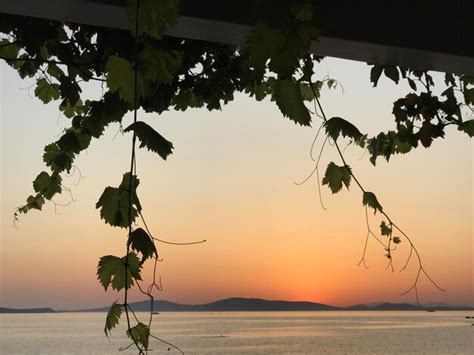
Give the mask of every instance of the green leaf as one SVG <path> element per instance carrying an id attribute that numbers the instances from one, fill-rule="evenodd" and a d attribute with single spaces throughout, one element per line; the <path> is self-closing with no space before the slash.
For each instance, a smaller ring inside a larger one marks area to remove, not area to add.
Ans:
<path id="1" fill-rule="evenodd" d="M 246 48 L 249 54 L 249 65 L 257 70 L 264 70 L 266 66 L 267 61 L 276 54 L 277 51 L 283 46 L 285 38 L 283 33 L 266 25 L 258 23 L 248 36 L 246 42 Z"/>
<path id="2" fill-rule="evenodd" d="M 337 82 L 333 79 L 329 79 L 328 81 L 327 79 L 327 85 L 329 89 L 332 89 L 334 86 L 334 90 L 337 86 Z"/>
<path id="3" fill-rule="evenodd" d="M 199 100 L 196 96 L 192 90 L 180 90 L 178 94 L 177 94 L 172 98 L 172 102 L 174 106 L 175 110 L 184 111 L 189 107 L 202 107 L 203 105 L 202 101 Z"/>
<path id="4" fill-rule="evenodd" d="M 62 190 L 61 185 L 61 176 L 58 174 L 54 174 L 54 173 L 50 176 L 48 173 L 43 171 L 36 178 L 33 183 L 34 190 L 48 200 L 49 200 L 56 194 L 61 193 Z"/>
<path id="5" fill-rule="evenodd" d="M 108 312 L 106 317 L 106 321 L 104 329 L 104 332 L 107 337 L 109 336 L 111 330 L 117 325 L 118 325 L 119 321 L 122 311 L 122 305 L 116 303 L 118 302 L 116 300 L 111 306 Z"/>
<path id="6" fill-rule="evenodd" d="M 389 226 L 384 222 L 386 221 L 382 221 L 380 226 L 381 230 L 381 234 L 385 236 L 390 236 L 392 234 L 392 230 L 391 226 Z"/>
<path id="7" fill-rule="evenodd" d="M 373 87 L 376 87 L 383 71 L 383 66 L 381 65 L 374 65 L 371 70 L 370 76 L 370 80 L 373 84 Z"/>
<path id="8" fill-rule="evenodd" d="M 0 39 L 0 59 L 6 58 L 13 59 L 17 58 L 19 52 L 19 48 L 13 43 L 12 43 L 6 39 Z"/>
<path id="9" fill-rule="evenodd" d="M 53 63 L 49 63 L 48 66 L 47 73 L 58 80 L 60 80 L 61 77 L 65 75 L 63 71 L 57 65 Z"/>
<path id="10" fill-rule="evenodd" d="M 128 0 L 127 9 L 130 31 L 135 35 L 137 20 L 138 22 L 138 36 L 143 34 L 153 38 L 161 39 L 165 33 L 167 26 L 175 23 L 178 17 L 179 1 L 177 0 L 140 0 L 137 18 L 137 0 Z"/>
<path id="11" fill-rule="evenodd" d="M 132 124 L 123 131 L 125 132 L 134 131 L 141 143 L 140 148 L 146 147 L 148 149 L 158 154 L 165 160 L 172 152 L 173 148 L 173 144 L 167 140 L 157 132 L 149 125 L 142 121 L 139 121 Z"/>
<path id="12" fill-rule="evenodd" d="M 140 71 L 146 80 L 155 81 L 158 83 L 170 84 L 181 66 L 181 56 L 180 52 L 171 50 L 157 50 L 150 46 L 146 46 L 144 50 L 140 53 L 138 58 Z"/>
<path id="13" fill-rule="evenodd" d="M 468 120 L 464 122 L 459 126 L 459 130 L 463 131 L 469 135 L 469 137 L 474 137 L 474 119 L 470 120 Z"/>
<path id="14" fill-rule="evenodd" d="M 260 83 L 253 83 L 249 85 L 245 88 L 245 92 L 249 94 L 250 97 L 255 97 L 256 101 L 261 101 L 265 98 L 272 92 L 272 88 L 271 84 L 267 81 L 263 81 Z M 303 94 L 303 89 L 302 92 Z"/>
<path id="15" fill-rule="evenodd" d="M 90 107 L 89 114 L 82 119 L 81 122 L 82 132 L 87 131 L 92 137 L 99 138 L 103 133 L 105 128 L 112 122 L 121 122 L 123 117 L 128 110 L 128 106 L 124 101 L 120 99 L 119 95 L 116 93 L 107 92 L 101 101 L 90 102 Z"/>
<path id="16" fill-rule="evenodd" d="M 136 218 L 141 208 L 136 191 L 139 181 L 134 174 L 133 177 L 134 182 L 132 185 L 132 204 L 129 208 L 129 191 L 130 173 L 124 174 L 122 182 L 118 188 L 107 186 L 96 204 L 96 209 L 100 208 L 100 216 L 107 223 L 113 226 L 125 228 L 129 226 Z M 130 211 L 131 213 L 131 221 L 130 218 Z"/>
<path id="17" fill-rule="evenodd" d="M 334 162 L 330 162 L 326 170 L 325 175 L 322 181 L 323 185 L 328 185 L 332 192 L 332 193 L 336 193 L 340 191 L 344 184 L 348 189 L 350 184 L 351 178 L 351 170 L 349 166 L 337 166 Z"/>
<path id="18" fill-rule="evenodd" d="M 311 21 L 311 20 L 313 16 L 313 8 L 311 4 L 312 3 L 306 2 L 305 3 L 292 7 L 291 10 L 292 16 L 298 21 L 304 22 L 305 21 Z"/>
<path id="19" fill-rule="evenodd" d="M 118 92 L 120 98 L 131 105 L 133 105 L 135 97 L 134 76 L 134 71 L 131 64 L 128 60 L 115 56 L 110 56 L 107 62 L 106 67 L 107 76 L 106 78 L 107 84 L 111 92 Z M 147 92 L 147 88 L 146 83 L 140 75 L 137 81 L 137 100 L 141 97 L 145 96 Z"/>
<path id="20" fill-rule="evenodd" d="M 119 291 L 124 288 L 129 289 L 134 283 L 134 279 L 141 280 L 140 272 L 141 268 L 141 264 L 136 254 L 131 251 L 128 255 L 128 268 L 126 278 L 125 275 L 125 265 L 127 261 L 126 257 L 121 258 L 110 255 L 104 256 L 100 258 L 97 269 L 97 277 L 106 291 L 110 284 L 114 290 Z"/>
<path id="21" fill-rule="evenodd" d="M 400 237 L 395 236 L 394 238 L 393 236 L 393 243 L 397 244 L 401 243 L 401 241 Z"/>
<path id="22" fill-rule="evenodd" d="M 278 80 L 275 85 L 275 90 L 273 99 L 275 100 L 277 105 L 284 116 L 288 117 L 296 123 L 298 123 L 303 126 L 309 126 L 311 121 L 310 115 L 306 107 L 303 102 L 303 99 L 299 85 L 292 79 L 287 79 L 283 80 Z"/>
<path id="23" fill-rule="evenodd" d="M 149 340 L 149 336 L 150 332 L 148 326 L 140 322 L 138 324 L 129 330 L 127 330 L 127 335 L 136 342 L 143 345 L 146 350 L 148 348 Z"/>
<path id="24" fill-rule="evenodd" d="M 317 30 L 315 26 L 308 22 L 305 22 L 292 26 L 293 30 L 285 34 L 283 46 L 271 57 L 268 67 L 277 74 L 280 79 L 284 79 L 291 78 L 296 68 L 299 68 L 300 60 L 308 50 L 312 40 L 316 39 L 317 34 Z"/>
<path id="25" fill-rule="evenodd" d="M 131 249 L 141 253 L 143 257 L 141 261 L 143 263 L 146 259 L 150 258 L 154 255 L 158 258 L 158 254 L 156 248 L 156 247 L 152 239 L 145 230 L 141 228 L 137 228 L 129 235 L 128 244 L 130 245 Z"/>
<path id="26" fill-rule="evenodd" d="M 39 195 L 35 195 L 37 196 L 29 196 L 27 199 L 27 203 L 28 209 L 34 209 L 41 210 L 41 209 L 45 202 L 43 197 Z"/>
<path id="27" fill-rule="evenodd" d="M 416 91 L 417 89 L 417 88 L 416 84 L 414 80 L 410 78 L 407 78 L 409 85 L 411 88 L 412 89 Z"/>
<path id="28" fill-rule="evenodd" d="M 69 172 L 72 166 L 72 162 L 75 154 L 65 152 L 60 149 L 57 144 L 53 143 L 48 145 L 44 149 L 43 159 L 46 165 L 51 168 L 55 172 L 61 172 L 65 170 Z"/>
<path id="29" fill-rule="evenodd" d="M 52 100 L 56 100 L 60 98 L 59 85 L 57 84 L 51 84 L 44 78 L 37 80 L 37 85 L 35 89 L 35 94 L 42 102 L 46 104 L 52 101 Z"/>
<path id="30" fill-rule="evenodd" d="M 65 133 L 56 143 L 61 150 L 68 153 L 76 154 L 87 148 L 90 144 L 91 138 L 90 134 L 83 134 L 75 132 L 71 130 Z"/>
<path id="31" fill-rule="evenodd" d="M 60 104 L 59 108 L 62 113 L 68 118 L 71 118 L 80 113 L 83 109 L 82 101 L 80 99 L 73 105 L 72 106 L 68 99 L 64 101 Z"/>
<path id="32" fill-rule="evenodd" d="M 399 78 L 399 72 L 397 67 L 395 66 L 384 66 L 384 71 L 385 75 L 396 83 L 398 84 Z"/>
<path id="33" fill-rule="evenodd" d="M 335 141 L 336 141 L 341 134 L 344 137 L 348 137 L 356 141 L 360 140 L 363 136 L 356 126 L 344 119 L 339 117 L 331 117 L 325 124 L 325 128 L 328 135 Z"/>
<path id="34" fill-rule="evenodd" d="M 131 248 L 136 251 L 142 254 L 143 257 L 141 261 L 143 263 L 147 259 L 153 257 L 153 255 L 158 258 L 158 253 L 156 249 L 155 244 L 149 235 L 141 228 L 137 228 L 130 234 L 128 238 L 128 242 Z"/>
<path id="35" fill-rule="evenodd" d="M 384 210 L 378 201 L 375 194 L 371 192 L 364 192 L 363 195 L 363 205 L 366 206 L 370 207 L 374 209 L 374 215 L 377 211 L 381 212 Z"/>
<path id="36" fill-rule="evenodd" d="M 300 87 L 301 93 L 304 101 L 313 101 L 316 97 L 319 98 L 320 96 L 320 91 L 321 87 L 318 88 L 318 85 L 316 84 L 313 85 L 313 88 L 311 88 L 311 85 L 307 84 L 302 84 L 301 82 Z M 314 93 L 313 91 L 314 88 Z"/>

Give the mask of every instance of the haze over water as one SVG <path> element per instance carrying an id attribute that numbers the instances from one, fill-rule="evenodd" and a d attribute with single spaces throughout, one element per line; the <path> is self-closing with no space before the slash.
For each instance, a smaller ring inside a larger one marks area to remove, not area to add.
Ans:
<path id="1" fill-rule="evenodd" d="M 474 336 L 471 319 L 464 319 L 466 315 L 474 315 L 472 311 L 454 311 L 433 313 L 413 311 L 406 312 L 390 311 L 321 311 L 317 312 L 256 312 L 162 313 L 156 317 L 153 327 L 155 335 L 178 346 L 187 354 L 242 354 L 321 353 L 394 354 L 401 353 L 424 354 L 468 354 L 472 352 Z M 0 314 L 0 354 L 117 354 L 120 347 L 128 345 L 125 334 L 125 322 L 113 331 L 109 342 L 103 332 L 105 313 L 59 313 L 55 314 Z M 167 352 L 168 346 L 152 340 L 151 347 L 156 352 Z M 169 354 L 178 353 L 175 349 Z M 135 353 L 131 350 L 124 353 Z"/>

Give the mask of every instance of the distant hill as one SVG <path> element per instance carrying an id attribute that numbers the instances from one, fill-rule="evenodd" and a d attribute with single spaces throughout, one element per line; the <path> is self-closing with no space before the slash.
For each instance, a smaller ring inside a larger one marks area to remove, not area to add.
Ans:
<path id="1" fill-rule="evenodd" d="M 227 311 L 309 311 L 336 310 L 340 308 L 323 304 L 310 302 L 275 301 L 253 298 L 230 298 L 205 304 L 188 305 L 175 303 L 167 301 L 154 301 L 154 309 L 161 312 L 214 312 L 218 311 L 222 312 Z M 134 311 L 149 311 L 149 301 L 141 301 L 139 302 L 134 302 L 130 304 Z M 107 311 L 108 307 L 93 309 L 81 311 L 98 312 Z"/>
<path id="2" fill-rule="evenodd" d="M 28 308 L 22 309 L 8 308 L 0 307 L 0 313 L 53 313 L 55 312 L 53 309 L 49 308 Z"/>
<path id="3" fill-rule="evenodd" d="M 239 298 L 235 297 L 216 301 L 211 303 L 190 305 L 177 303 L 166 301 L 154 301 L 154 310 L 161 312 L 215 312 L 238 311 L 320 311 L 331 310 L 336 311 L 340 310 L 369 311 L 423 311 L 428 309 L 443 310 L 474 310 L 473 308 L 464 306 L 422 307 L 407 303 L 377 303 L 356 305 L 347 307 L 339 307 L 323 304 L 311 302 L 276 301 L 253 298 Z M 131 302 L 131 307 L 136 311 L 149 311 L 149 301 Z M 109 311 L 107 307 L 84 310 L 78 310 L 81 312 L 102 312 Z"/>
<path id="4" fill-rule="evenodd" d="M 432 304 L 424 307 L 407 303 L 386 303 L 380 302 L 376 303 L 355 305 L 347 307 L 339 307 L 323 304 L 311 302 L 276 301 L 253 298 L 239 298 L 235 297 L 204 304 L 193 304 L 195 305 L 181 304 L 162 300 L 154 302 L 154 310 L 160 312 L 216 312 L 239 311 L 325 311 L 329 310 L 336 311 L 413 311 L 440 310 L 464 310 L 473 311 L 474 308 L 465 306 L 445 305 L 436 305 Z M 41 313 L 64 312 L 107 312 L 110 307 L 100 307 L 102 308 L 86 309 L 71 311 L 55 311 L 50 308 L 38 308 L 22 309 L 0 308 L 0 313 Z M 135 311 L 149 311 L 149 301 L 132 302 L 130 305 Z"/>

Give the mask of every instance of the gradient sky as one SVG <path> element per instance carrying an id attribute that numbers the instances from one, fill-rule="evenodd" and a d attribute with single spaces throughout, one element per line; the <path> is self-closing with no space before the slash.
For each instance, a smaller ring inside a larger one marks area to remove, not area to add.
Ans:
<path id="1" fill-rule="evenodd" d="M 259 103 L 240 95 L 219 113 L 202 109 L 161 115 L 139 115 L 175 144 L 175 152 L 166 162 L 148 151 L 140 150 L 137 158 L 141 200 L 149 226 L 156 237 L 178 242 L 206 239 L 206 244 L 187 246 L 157 245 L 163 261 L 158 265 L 164 288 L 157 298 L 189 303 L 199 303 L 235 296 L 311 301 L 339 305 L 381 301 L 405 302 L 414 300 L 414 295 L 399 295 L 413 283 L 417 267 L 414 259 L 405 272 L 399 273 L 409 250 L 405 241 L 394 254 L 395 273 L 385 270 L 384 252 L 374 240 L 370 240 L 367 255 L 368 270 L 358 266 L 366 235 L 365 212 L 361 205 L 361 194 L 354 186 L 334 196 L 325 186 L 322 194 L 327 210 L 320 208 L 315 178 L 302 186 L 295 186 L 314 166 L 307 153 L 320 122 L 316 117 L 312 128 L 303 128 L 282 117 L 275 105 L 268 101 Z M 28 88 L 34 81 L 20 79 L 12 69 L 0 63 L 1 175 L 0 306 L 74 308 L 105 305 L 122 296 L 111 291 L 105 292 L 96 279 L 96 266 L 100 255 L 123 255 L 126 235 L 125 230 L 106 226 L 100 219 L 95 203 L 106 185 L 117 186 L 129 166 L 130 136 L 121 134 L 117 125 L 110 126 L 100 143 L 93 141 L 89 149 L 75 161 L 85 178 L 76 186 L 78 174 L 65 179 L 75 199 L 69 206 L 55 208 L 49 203 L 43 212 L 34 211 L 20 218 L 17 228 L 13 227 L 13 211 L 33 192 L 32 181 L 44 167 L 42 161 L 43 146 L 58 138 L 69 119 L 58 115 L 57 103 L 43 105 Z M 430 149 L 419 148 L 406 156 L 395 156 L 389 164 L 381 160 L 374 169 L 359 148 L 351 147 L 346 151 L 347 160 L 368 190 L 375 192 L 386 210 L 411 237 L 421 253 L 425 267 L 446 292 L 439 292 L 424 279 L 420 281 L 421 302 L 473 303 L 473 144 L 465 134 L 450 129 L 445 140 L 437 140 Z M 384 78 L 376 90 L 369 83 L 369 68 L 366 64 L 326 58 L 317 68 L 322 78 L 327 74 L 343 83 L 344 90 L 324 91 L 322 101 L 329 116 L 341 116 L 353 122 L 364 132 L 371 134 L 393 127 L 392 102 L 408 91 L 404 85 L 396 86 Z M 323 157 L 322 172 L 329 161 L 337 159 L 333 147 L 328 146 Z M 72 202 L 68 193 L 55 199 L 59 205 Z M 380 219 L 370 214 L 372 228 L 377 232 Z M 100 87 L 90 87 L 85 92 L 93 96 L 100 95 Z"/>

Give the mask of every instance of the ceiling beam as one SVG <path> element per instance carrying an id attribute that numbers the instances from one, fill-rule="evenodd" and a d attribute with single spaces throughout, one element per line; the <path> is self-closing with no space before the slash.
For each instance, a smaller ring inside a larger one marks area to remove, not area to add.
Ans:
<path id="1" fill-rule="evenodd" d="M 425 70 L 460 73 L 474 75 L 474 56 L 449 53 L 427 49 L 420 43 L 420 48 L 411 48 L 398 45 L 392 45 L 388 39 L 386 43 L 377 43 L 366 41 L 343 38 L 327 35 L 322 35 L 319 42 L 314 42 L 311 48 L 313 53 L 324 56 L 335 57 L 377 64 L 396 65 Z M 0 5 L 0 13 L 25 16 L 119 29 L 128 29 L 126 13 L 124 7 L 113 1 L 99 0 L 50 0 L 46 1 L 28 0 L 1 0 Z M 251 25 L 226 21 L 215 20 L 220 15 L 215 13 L 208 18 L 185 15 L 180 17 L 177 23 L 167 31 L 167 35 L 177 37 L 233 44 L 242 44 L 252 27 Z"/>

